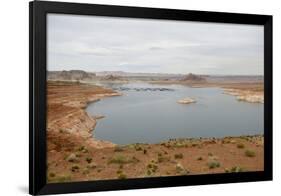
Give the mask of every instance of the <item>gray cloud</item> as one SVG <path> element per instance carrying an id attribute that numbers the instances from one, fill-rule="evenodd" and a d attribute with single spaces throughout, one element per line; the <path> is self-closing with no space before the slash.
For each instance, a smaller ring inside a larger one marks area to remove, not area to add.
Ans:
<path id="1" fill-rule="evenodd" d="M 48 14 L 47 21 L 48 26 L 47 31 L 47 55 L 48 57 L 47 62 L 48 70 L 57 70 L 82 69 L 88 71 L 112 71 L 145 72 L 174 73 L 187 73 L 192 72 L 200 74 L 263 74 L 263 26 L 253 25 L 221 24 L 217 23 L 189 22 L 163 20 L 135 19 L 91 16 L 80 16 L 57 14 Z"/>

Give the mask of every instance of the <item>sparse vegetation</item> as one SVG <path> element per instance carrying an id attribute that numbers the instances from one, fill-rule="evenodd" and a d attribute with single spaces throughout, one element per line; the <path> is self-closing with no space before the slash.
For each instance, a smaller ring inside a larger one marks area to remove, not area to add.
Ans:
<path id="1" fill-rule="evenodd" d="M 78 165 L 74 165 L 71 167 L 71 171 L 74 172 L 78 172 L 80 168 Z"/>
<path id="2" fill-rule="evenodd" d="M 79 158 L 77 157 L 75 153 L 71 153 L 66 159 L 66 161 L 71 162 L 79 162 Z"/>
<path id="3" fill-rule="evenodd" d="M 120 152 L 124 151 L 124 148 L 120 146 L 116 146 L 114 150 L 114 152 Z"/>
<path id="4" fill-rule="evenodd" d="M 213 156 L 213 153 L 210 153 L 209 151 L 208 156 Z"/>
<path id="5" fill-rule="evenodd" d="M 146 174 L 149 175 L 149 176 L 154 174 L 158 169 L 158 167 L 154 160 L 152 160 L 149 164 L 148 163 L 146 167 L 147 169 Z"/>
<path id="6" fill-rule="evenodd" d="M 199 161 L 203 160 L 203 159 L 201 156 L 196 159 Z"/>
<path id="7" fill-rule="evenodd" d="M 89 164 L 90 163 L 92 162 L 92 158 L 91 157 L 87 157 L 86 160 Z"/>
<path id="8" fill-rule="evenodd" d="M 250 150 L 246 150 L 245 153 L 246 156 L 249 157 L 255 157 L 256 155 L 256 153 L 254 151 Z"/>
<path id="9" fill-rule="evenodd" d="M 91 173 L 90 172 L 88 168 L 84 168 L 82 172 L 84 175 Z"/>
<path id="10" fill-rule="evenodd" d="M 175 154 L 174 157 L 176 159 L 182 159 L 183 158 L 183 154 L 181 153 L 177 154 Z"/>
<path id="11" fill-rule="evenodd" d="M 115 155 L 115 156 L 111 158 L 108 162 L 110 164 L 120 164 L 135 163 L 140 161 L 135 157 L 129 158 L 131 157 L 126 157 L 122 155 Z"/>
<path id="12" fill-rule="evenodd" d="M 82 146 L 78 148 L 78 152 L 79 151 L 83 153 L 87 153 L 88 151 L 86 147 L 84 146 Z"/>
<path id="13" fill-rule="evenodd" d="M 121 173 L 118 175 L 118 179 L 126 179 L 128 177 L 123 173 Z"/>
<path id="14" fill-rule="evenodd" d="M 53 178 L 54 176 L 55 178 L 55 173 L 51 172 L 49 173 L 49 177 Z"/>
<path id="15" fill-rule="evenodd" d="M 52 183 L 58 182 L 57 183 L 67 182 L 71 181 L 71 176 L 69 175 L 60 175 L 52 178 L 48 178 L 48 181 Z"/>
<path id="16" fill-rule="evenodd" d="M 90 169 L 94 169 L 98 166 L 94 163 L 92 162 L 86 166 L 88 167 L 86 168 Z"/>
<path id="17" fill-rule="evenodd" d="M 143 149 L 139 144 L 135 144 L 134 147 L 136 151 L 142 151 Z"/>
<path id="18" fill-rule="evenodd" d="M 176 172 L 177 174 L 186 175 L 191 172 L 188 171 L 190 170 L 185 169 L 180 163 L 177 163 L 176 166 Z"/>
<path id="19" fill-rule="evenodd" d="M 235 166 L 230 169 L 226 168 L 225 167 L 225 172 L 228 173 L 233 173 L 242 172 L 245 170 L 243 169 L 242 168 L 238 166 Z"/>
<path id="20" fill-rule="evenodd" d="M 166 162 L 170 161 L 171 158 L 167 156 L 159 156 L 157 160 L 158 160 L 158 163 Z"/>
<path id="21" fill-rule="evenodd" d="M 220 162 L 219 162 L 216 160 L 211 160 L 207 163 L 209 168 L 210 169 L 219 168 L 220 166 Z"/>
<path id="22" fill-rule="evenodd" d="M 246 146 L 242 143 L 238 143 L 237 145 L 237 149 L 238 148 L 242 149 Z"/>

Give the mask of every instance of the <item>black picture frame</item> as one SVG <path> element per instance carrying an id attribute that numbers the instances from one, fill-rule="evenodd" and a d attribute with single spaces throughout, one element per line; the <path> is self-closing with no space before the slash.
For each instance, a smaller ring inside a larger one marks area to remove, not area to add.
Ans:
<path id="1" fill-rule="evenodd" d="M 103 5 L 57 2 L 32 1 L 29 5 L 29 46 L 30 44 L 29 53 L 30 64 L 29 71 L 30 76 L 29 87 L 29 121 L 30 125 L 29 140 L 29 194 L 48 194 L 71 193 L 95 191 L 118 190 L 177 186 L 196 185 L 242 182 L 261 181 L 272 180 L 272 85 L 272 16 L 268 15 L 262 15 L 197 11 L 135 7 Z M 264 107 L 264 171 L 254 172 L 231 173 L 183 176 L 145 178 L 139 179 L 113 180 L 91 181 L 47 184 L 46 179 L 46 17 L 47 13 L 54 13 L 121 17 L 160 19 L 188 21 L 221 22 L 219 23 L 254 24 L 264 25 L 264 94 L 265 98 Z"/>

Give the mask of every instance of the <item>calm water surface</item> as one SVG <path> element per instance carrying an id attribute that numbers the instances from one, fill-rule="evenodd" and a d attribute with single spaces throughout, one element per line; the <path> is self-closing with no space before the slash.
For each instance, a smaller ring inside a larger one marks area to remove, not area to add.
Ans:
<path id="1" fill-rule="evenodd" d="M 99 120 L 93 134 L 97 139 L 108 140 L 116 144 L 143 143 L 155 143 L 172 138 L 216 137 L 233 136 L 256 134 L 263 134 L 263 104 L 242 102 L 237 101 L 235 97 L 223 94 L 223 90 L 219 88 L 192 88 L 179 85 L 170 85 L 166 86 L 160 85 L 154 85 L 143 83 L 132 83 L 134 84 L 116 85 L 112 85 L 109 87 L 119 89 L 125 95 L 121 96 L 105 98 L 98 102 L 89 104 L 86 111 L 91 115 L 103 115 L 107 117 Z M 190 97 L 196 99 L 198 103 L 186 104 L 178 104 L 177 101 L 186 97 Z M 160 88 L 168 88 L 164 90 Z"/>

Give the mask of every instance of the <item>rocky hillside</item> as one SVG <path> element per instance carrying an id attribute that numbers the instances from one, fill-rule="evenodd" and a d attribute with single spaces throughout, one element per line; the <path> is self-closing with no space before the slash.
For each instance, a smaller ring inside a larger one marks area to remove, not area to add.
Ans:
<path id="1" fill-rule="evenodd" d="M 205 82 L 206 80 L 203 76 L 197 75 L 190 73 L 189 74 L 180 79 L 180 81 L 185 81 L 200 82 Z"/>
<path id="2" fill-rule="evenodd" d="M 68 71 L 62 70 L 64 71 L 48 71 L 48 72 L 47 76 L 48 80 L 91 80 L 95 79 L 96 75 L 95 73 L 86 72 L 81 70 L 72 70 Z"/>

